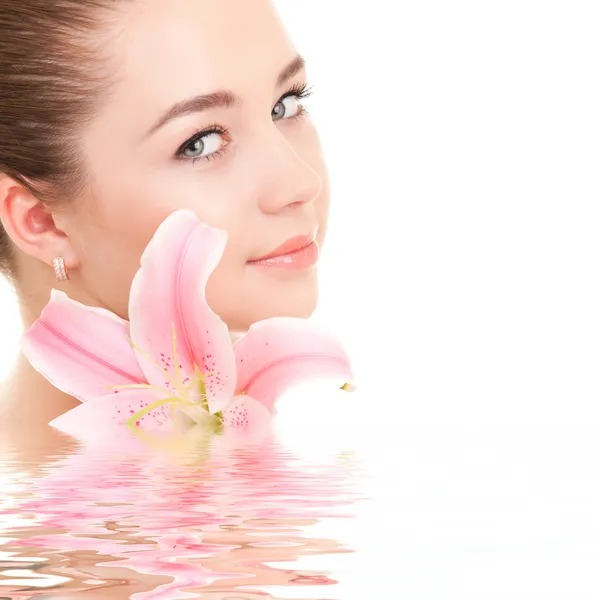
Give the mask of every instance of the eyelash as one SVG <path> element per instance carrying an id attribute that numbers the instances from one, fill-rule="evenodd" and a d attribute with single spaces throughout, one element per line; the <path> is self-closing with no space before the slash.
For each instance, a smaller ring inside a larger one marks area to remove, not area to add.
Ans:
<path id="1" fill-rule="evenodd" d="M 177 151 L 175 155 L 176 160 L 187 161 L 191 161 L 193 165 L 198 161 L 207 161 L 216 160 L 228 152 L 227 145 L 208 155 L 204 156 L 191 158 L 183 156 L 185 149 L 200 139 L 212 134 L 219 134 L 227 137 L 229 134 L 229 130 L 216 124 L 213 124 L 195 134 L 182 145 Z M 287 98 L 294 96 L 301 100 L 307 98 L 313 94 L 312 87 L 307 84 L 296 84 L 281 97 L 277 102 L 281 102 Z M 301 119 L 305 117 L 309 114 L 307 109 L 302 105 L 297 114 L 285 120 L 296 119 Z"/>

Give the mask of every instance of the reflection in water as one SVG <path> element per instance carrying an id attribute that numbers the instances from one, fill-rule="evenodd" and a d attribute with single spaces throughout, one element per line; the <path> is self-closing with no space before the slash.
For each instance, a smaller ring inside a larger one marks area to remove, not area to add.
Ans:
<path id="1" fill-rule="evenodd" d="M 3 455 L 0 470 L 0 597 L 61 599 L 92 598 L 122 598 L 147 599 L 204 598 L 230 600 L 275 598 L 268 588 L 286 586 L 286 598 L 337 598 L 334 579 L 326 572 L 301 570 L 294 566 L 302 557 L 352 552 L 339 541 L 311 536 L 311 527 L 324 522 L 339 523 L 335 531 L 342 531 L 344 519 L 352 517 L 352 503 L 357 500 L 355 466 L 345 460 L 322 465 L 302 461 L 283 449 L 274 439 L 252 446 L 227 446 L 223 438 L 216 438 L 210 447 L 174 452 L 127 454 L 66 446 L 61 453 L 43 459 L 14 454 Z"/>

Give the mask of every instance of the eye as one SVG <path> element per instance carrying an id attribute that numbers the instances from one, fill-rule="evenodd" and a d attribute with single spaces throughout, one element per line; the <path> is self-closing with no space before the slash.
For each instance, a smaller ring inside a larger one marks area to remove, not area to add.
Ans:
<path id="1" fill-rule="evenodd" d="M 224 149 L 226 142 L 223 138 L 225 131 L 221 129 L 213 129 L 200 132 L 183 145 L 177 153 L 177 158 L 194 160 L 201 159 L 210 159 L 211 156 L 220 152 Z"/>
<path id="2" fill-rule="evenodd" d="M 300 102 L 302 99 L 309 97 L 312 93 L 311 89 L 305 84 L 301 84 L 295 86 L 284 95 L 277 103 L 272 110 L 272 116 L 274 121 L 302 116 L 308 112 Z"/>
<path id="3" fill-rule="evenodd" d="M 302 106 L 296 96 L 289 96 L 279 101 L 274 107 L 272 111 L 273 120 L 279 120 L 293 117 L 298 115 L 302 109 Z"/>

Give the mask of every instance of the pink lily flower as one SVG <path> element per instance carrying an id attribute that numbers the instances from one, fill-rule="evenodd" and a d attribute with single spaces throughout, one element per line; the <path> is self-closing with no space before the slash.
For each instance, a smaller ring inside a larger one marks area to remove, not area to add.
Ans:
<path id="1" fill-rule="evenodd" d="M 144 251 L 140 268 L 133 280 L 129 301 L 129 323 L 106 309 L 88 307 L 71 299 L 62 291 L 52 290 L 51 298 L 40 317 L 22 337 L 22 350 L 32 365 L 57 388 L 81 401 L 81 405 L 52 421 L 50 425 L 76 437 L 105 440 L 124 432 L 161 436 L 181 431 L 192 425 L 201 425 L 213 429 L 254 427 L 268 420 L 275 411 L 275 402 L 290 386 L 315 376 L 338 380 L 343 389 L 350 389 L 352 373 L 348 358 L 337 338 L 308 320 L 292 318 L 275 318 L 255 323 L 245 336 L 232 345 L 227 326 L 208 306 L 205 296 L 207 280 L 222 257 L 227 240 L 226 232 L 202 224 L 191 210 L 178 210 L 165 219 Z"/>

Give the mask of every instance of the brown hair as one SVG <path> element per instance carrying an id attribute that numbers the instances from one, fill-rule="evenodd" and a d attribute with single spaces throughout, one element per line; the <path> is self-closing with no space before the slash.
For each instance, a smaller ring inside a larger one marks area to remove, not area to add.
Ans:
<path id="1" fill-rule="evenodd" d="M 102 50 L 109 46 L 108 37 L 116 28 L 106 26 L 117 22 L 110 17 L 117 15 L 116 7 L 124 0 L 0 0 L 0 175 L 8 175 L 42 202 L 55 205 L 71 201 L 87 189 L 89 183 L 81 149 L 81 131 L 99 107 L 108 98 L 116 70 L 110 67 Z M 0 223 L 0 271 L 9 276 L 14 275 L 11 245 L 5 230 Z"/>

